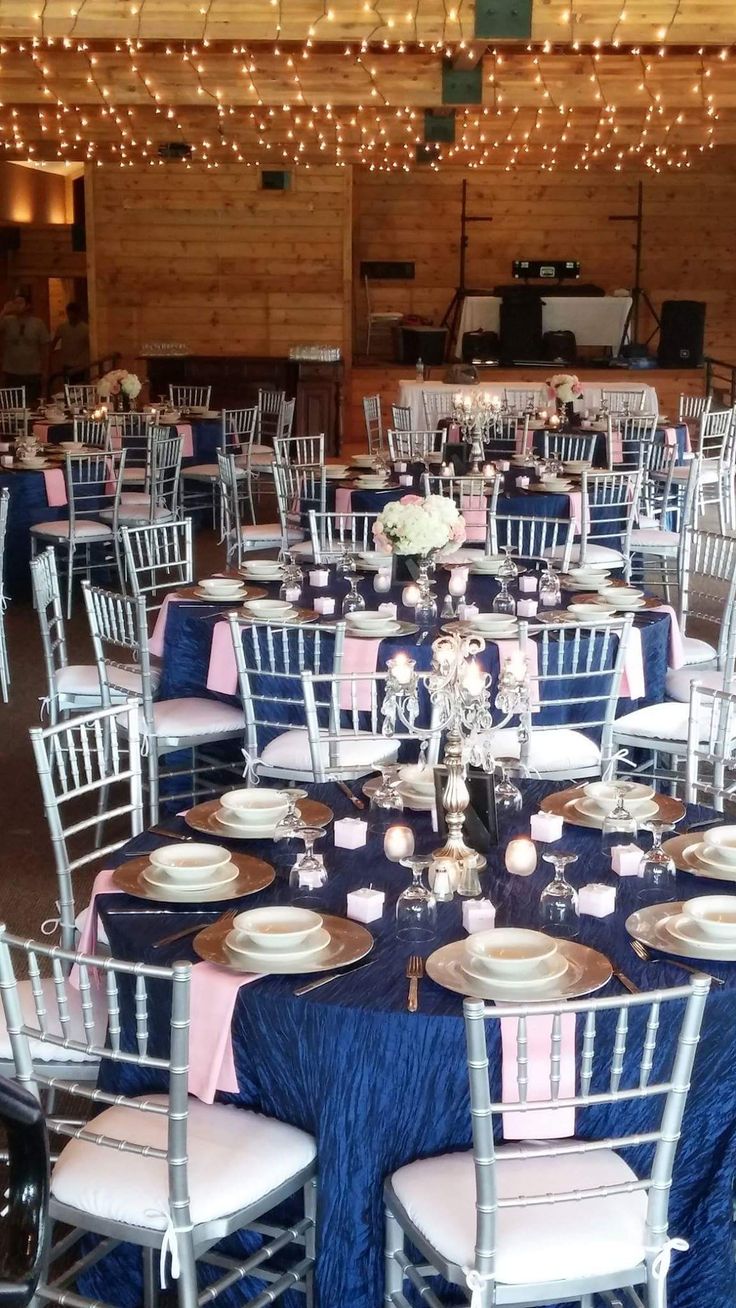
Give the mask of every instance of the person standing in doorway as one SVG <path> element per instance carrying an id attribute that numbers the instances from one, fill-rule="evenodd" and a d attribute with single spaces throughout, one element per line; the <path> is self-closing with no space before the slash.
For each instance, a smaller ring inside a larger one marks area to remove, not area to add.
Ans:
<path id="1" fill-rule="evenodd" d="M 9 387 L 26 386 L 26 407 L 34 408 L 45 391 L 48 379 L 48 360 L 49 332 L 44 322 L 32 314 L 30 297 L 27 292 L 18 290 L 11 300 L 7 302 L 0 313 L 0 341 L 2 345 L 2 362 L 3 384 Z"/>
<path id="2" fill-rule="evenodd" d="M 57 328 L 52 341 L 51 348 L 52 356 L 58 348 L 60 369 L 63 373 L 64 381 L 68 383 L 84 383 L 87 379 L 89 363 L 89 327 L 84 318 L 79 304 L 71 301 L 66 307 L 66 321 L 61 323 Z"/>

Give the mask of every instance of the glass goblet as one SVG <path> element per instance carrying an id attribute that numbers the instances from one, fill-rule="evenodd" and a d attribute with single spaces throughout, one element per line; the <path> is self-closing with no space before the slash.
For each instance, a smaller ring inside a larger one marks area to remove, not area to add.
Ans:
<path id="1" fill-rule="evenodd" d="M 603 852 L 609 854 L 614 846 L 629 843 L 636 840 L 638 829 L 638 824 L 636 819 L 625 806 L 625 798 L 631 787 L 631 783 L 621 782 L 615 786 L 617 799 L 614 808 L 604 817 L 601 828 Z"/>
<path id="2" fill-rule="evenodd" d="M 652 844 L 641 860 L 639 874 L 642 880 L 641 896 L 652 902 L 668 902 L 676 899 L 676 867 L 673 860 L 662 847 L 662 836 L 673 829 L 672 824 L 658 820 L 650 820 L 642 823 L 642 829 L 648 831 L 652 836 Z"/>
<path id="3" fill-rule="evenodd" d="M 320 888 L 327 882 L 328 874 L 322 856 L 314 854 L 314 846 L 317 840 L 323 838 L 325 834 L 324 829 L 302 826 L 293 833 L 295 838 L 302 840 L 305 846 L 305 852 L 295 862 L 290 872 L 289 883 L 290 888 L 295 889 L 315 890 Z"/>
<path id="4" fill-rule="evenodd" d="M 510 774 L 516 765 L 516 760 L 496 760 L 496 765 L 501 774 L 500 780 L 495 783 L 494 790 L 497 814 L 501 816 L 518 814 L 521 810 L 523 802 L 522 793 L 510 778 Z"/>
<path id="5" fill-rule="evenodd" d="M 540 606 L 547 607 L 557 607 L 561 601 L 561 588 L 559 578 L 547 563 L 545 572 L 541 576 L 538 589 Z"/>
<path id="6" fill-rule="evenodd" d="M 437 908 L 435 896 L 423 882 L 423 872 L 431 866 L 432 857 L 425 855 L 416 855 L 401 860 L 401 865 L 410 869 L 412 874 L 412 881 L 408 888 L 401 893 L 396 904 L 396 918 L 397 938 L 416 943 L 428 941 L 435 935 L 437 922 Z"/>
<path id="7" fill-rule="evenodd" d="M 501 589 L 492 601 L 491 608 L 494 613 L 505 614 L 511 616 L 516 615 L 516 603 L 513 597 L 509 592 L 508 587 L 509 583 L 506 577 L 500 578 L 501 584 Z"/>
<path id="8" fill-rule="evenodd" d="M 286 790 L 286 794 L 289 806 L 287 812 L 277 825 L 274 832 L 274 839 L 291 839 L 303 826 L 303 820 L 297 806 L 300 800 L 307 798 L 308 792 L 301 788 L 294 787 Z"/>
<path id="9" fill-rule="evenodd" d="M 365 610 L 366 606 L 366 602 L 364 596 L 359 593 L 358 586 L 358 579 L 357 575 L 353 573 L 348 574 L 350 589 L 342 602 L 341 610 L 343 615 L 351 613 Z"/>
<path id="10" fill-rule="evenodd" d="M 571 939 L 578 935 L 579 927 L 578 895 L 575 889 L 566 879 L 565 870 L 568 865 L 577 861 L 577 855 L 561 853 L 544 853 L 543 860 L 552 864 L 554 868 L 554 879 L 545 887 L 540 896 L 540 915 L 542 927 L 551 934 L 564 939 Z"/>
<path id="11" fill-rule="evenodd" d="M 371 808 L 394 810 L 403 810 L 404 804 L 403 799 L 397 787 L 400 770 L 400 764 L 380 764 L 381 780 L 380 784 L 371 797 Z"/>
<path id="12" fill-rule="evenodd" d="M 517 578 L 519 571 L 518 565 L 512 556 L 511 551 L 512 547 L 505 544 L 502 548 L 504 557 L 498 568 L 498 577 L 504 579 L 509 583 L 513 582 Z"/>

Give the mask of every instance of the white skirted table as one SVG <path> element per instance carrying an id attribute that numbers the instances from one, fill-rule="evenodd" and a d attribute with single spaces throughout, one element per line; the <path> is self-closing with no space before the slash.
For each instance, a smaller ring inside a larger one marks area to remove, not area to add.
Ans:
<path id="1" fill-rule="evenodd" d="M 413 430 L 425 430 L 427 425 L 422 392 L 447 393 L 447 415 L 451 411 L 453 395 L 458 392 L 476 393 L 480 389 L 502 399 L 505 389 L 536 388 L 539 392 L 539 407 L 547 406 L 549 402 L 544 383 L 546 377 L 538 374 L 530 378 L 521 377 L 512 381 L 498 382 L 485 382 L 469 386 L 462 386 L 433 381 L 400 380 L 398 404 L 409 408 L 411 412 L 411 425 Z M 582 395 L 576 406 L 580 409 L 597 409 L 601 402 L 601 389 L 644 392 L 644 412 L 654 414 L 658 413 L 658 400 L 655 388 L 650 385 L 629 380 L 624 383 L 581 381 Z M 555 372 L 554 366 L 550 364 L 550 375 Z"/>
<path id="2" fill-rule="evenodd" d="M 550 295 L 543 300 L 542 319 L 543 332 L 564 330 L 574 332 L 578 346 L 608 348 L 616 355 L 621 343 L 632 302 L 630 296 L 560 296 Z M 499 332 L 501 299 L 497 296 L 469 296 L 464 299 L 458 329 L 456 353 L 461 358 L 462 338 L 467 331 L 484 330 Z"/>

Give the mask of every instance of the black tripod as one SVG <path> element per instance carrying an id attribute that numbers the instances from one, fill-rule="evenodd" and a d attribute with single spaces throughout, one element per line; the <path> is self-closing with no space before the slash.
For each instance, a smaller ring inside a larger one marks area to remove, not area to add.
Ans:
<path id="1" fill-rule="evenodd" d="M 447 357 L 451 359 L 454 355 L 454 350 L 464 301 L 468 294 L 478 294 L 482 292 L 469 292 L 466 287 L 466 254 L 469 238 L 467 231 L 468 223 L 489 223 L 493 221 L 492 216 L 467 216 L 467 180 L 462 180 L 461 218 L 459 256 L 459 269 L 458 284 L 441 322 L 442 326 L 448 327 L 447 348 Z"/>
<path id="2" fill-rule="evenodd" d="M 639 333 L 641 302 L 645 303 L 656 324 L 644 343 L 647 347 L 660 328 L 660 319 L 648 294 L 641 286 L 641 272 L 643 233 L 643 183 L 639 181 L 637 193 L 637 211 L 632 214 L 610 215 L 608 221 L 623 222 L 636 222 L 634 248 L 635 254 L 634 283 L 631 295 L 632 302 L 625 322 L 619 349 L 619 355 L 626 341 L 630 328 L 632 328 L 633 342 L 639 342 Z"/>

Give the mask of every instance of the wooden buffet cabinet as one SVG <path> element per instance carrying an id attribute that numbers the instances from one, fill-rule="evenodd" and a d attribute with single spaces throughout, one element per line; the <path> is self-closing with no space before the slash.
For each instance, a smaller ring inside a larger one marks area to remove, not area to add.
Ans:
<path id="1" fill-rule="evenodd" d="M 333 456 L 340 454 L 343 432 L 344 367 L 342 362 L 323 362 L 294 360 L 286 358 L 260 358 L 229 356 L 188 356 L 150 355 L 145 357 L 151 399 L 168 392 L 169 384 L 212 385 L 212 407 L 238 408 L 256 404 L 259 388 L 284 389 L 288 398 L 296 398 L 294 434 L 311 436 L 324 432 L 326 455 Z"/>

